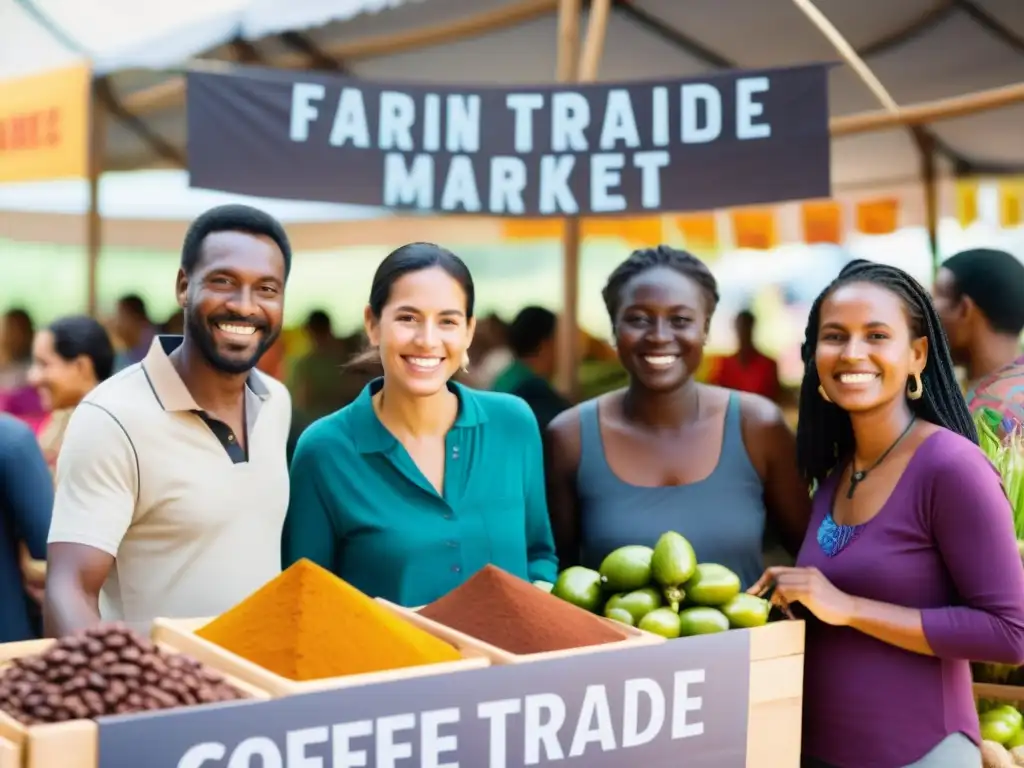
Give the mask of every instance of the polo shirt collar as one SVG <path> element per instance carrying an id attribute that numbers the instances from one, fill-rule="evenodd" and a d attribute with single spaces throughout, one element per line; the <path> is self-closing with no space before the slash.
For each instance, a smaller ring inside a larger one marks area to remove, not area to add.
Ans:
<path id="1" fill-rule="evenodd" d="M 350 406 L 354 429 L 352 438 L 359 453 L 370 453 L 385 452 L 399 442 L 380 421 L 373 407 L 372 398 L 383 387 L 383 377 L 378 377 L 367 384 L 357 398 Z M 487 420 L 478 398 L 472 389 L 453 381 L 448 381 L 446 387 L 458 397 L 459 409 L 452 429 L 466 429 L 478 426 Z"/>
<path id="2" fill-rule="evenodd" d="M 155 337 L 147 354 L 141 364 L 156 397 L 165 411 L 199 411 L 203 410 L 195 401 L 168 357 L 183 342 L 183 336 L 161 335 Z M 247 381 L 247 389 L 261 401 L 267 400 L 271 393 L 257 371 L 251 371 Z"/>

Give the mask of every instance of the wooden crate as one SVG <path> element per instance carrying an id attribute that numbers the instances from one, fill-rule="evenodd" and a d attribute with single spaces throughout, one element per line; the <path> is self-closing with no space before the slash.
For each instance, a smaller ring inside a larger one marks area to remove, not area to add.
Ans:
<path id="1" fill-rule="evenodd" d="M 666 641 L 662 637 L 603 618 L 601 620 L 613 625 L 625 635 L 622 641 L 570 649 L 529 654 L 514 654 L 423 616 L 418 613 L 419 609 L 409 609 L 391 603 L 378 597 L 377 601 L 401 615 L 411 623 L 432 634 L 445 640 L 461 650 L 484 654 L 494 665 L 520 664 L 599 652 L 607 652 L 644 645 L 659 644 Z"/>
<path id="2" fill-rule="evenodd" d="M 156 619 L 153 626 L 153 638 L 197 659 L 213 668 L 248 682 L 278 697 L 323 690 L 344 688 L 424 676 L 440 675 L 490 666 L 490 658 L 478 648 L 455 646 L 462 656 L 461 660 L 308 681 L 294 681 L 271 672 L 196 635 L 196 631 L 210 622 L 210 618 L 193 619 Z M 430 632 L 440 639 L 445 640 L 440 634 Z"/>
<path id="3" fill-rule="evenodd" d="M 748 631 L 750 635 L 750 697 L 748 715 L 747 768 L 799 768 L 801 747 L 805 628 L 804 621 L 779 621 Z M 405 609 L 380 601 L 407 617 L 409 621 L 463 649 L 478 649 L 487 655 L 495 665 L 518 664 L 595 652 L 606 652 L 648 644 L 666 642 L 663 638 L 623 625 L 618 625 L 631 636 L 622 642 L 562 651 L 524 655 L 516 655 L 482 642 L 417 614 L 416 609 Z M 685 639 L 671 642 L 685 643 Z"/>
<path id="4" fill-rule="evenodd" d="M 745 631 L 750 632 L 750 698 L 748 714 L 747 749 L 747 768 L 799 768 L 801 747 L 805 632 L 805 622 L 788 620 L 771 623 L 763 627 Z"/>
<path id="5" fill-rule="evenodd" d="M 71 721 L 57 724 L 27 727 L 5 713 L 0 712 L 0 768 L 96 768 L 98 760 L 98 725 L 92 720 Z M 13 659 L 45 652 L 55 641 L 48 639 L 0 645 L 0 671 Z M 269 700 L 271 695 L 260 688 L 228 674 L 223 674 L 227 681 L 254 700 Z M 174 652 L 166 644 L 157 643 L 164 651 Z"/>

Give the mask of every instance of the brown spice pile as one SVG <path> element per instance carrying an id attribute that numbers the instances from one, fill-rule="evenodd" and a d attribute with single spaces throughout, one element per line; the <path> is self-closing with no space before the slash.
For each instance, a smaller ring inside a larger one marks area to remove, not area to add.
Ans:
<path id="1" fill-rule="evenodd" d="M 167 709 L 184 706 L 242 699 L 247 697 L 225 681 L 223 677 L 190 657 L 165 652 L 123 625 L 105 625 L 60 639 L 43 654 L 16 659 L 0 675 L 0 709 L 26 726 Z"/>
<path id="2" fill-rule="evenodd" d="M 520 655 L 584 647 L 622 641 L 627 635 L 599 617 L 558 598 L 492 565 L 488 565 L 460 586 L 421 610 L 420 615 L 509 652 Z"/>

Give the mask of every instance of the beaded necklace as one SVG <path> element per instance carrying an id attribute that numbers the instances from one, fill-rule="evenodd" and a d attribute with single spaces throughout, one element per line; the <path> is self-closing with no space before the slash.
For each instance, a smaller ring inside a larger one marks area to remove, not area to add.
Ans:
<path id="1" fill-rule="evenodd" d="M 821 522 L 816 537 L 820 547 L 826 556 L 833 557 L 843 550 L 858 537 L 867 523 L 852 525 L 842 525 L 835 522 L 833 515 L 839 485 L 833 495 L 829 508 Z M 872 471 L 880 465 L 903 440 L 910 431 L 916 421 L 915 416 L 895 441 L 866 469 L 857 471 L 851 461 L 851 474 L 847 498 L 852 499 L 857 487 L 867 476 Z"/>

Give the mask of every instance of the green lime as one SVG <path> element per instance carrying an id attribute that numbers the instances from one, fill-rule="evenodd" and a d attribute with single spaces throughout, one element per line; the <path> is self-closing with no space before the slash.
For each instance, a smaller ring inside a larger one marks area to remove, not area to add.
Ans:
<path id="1" fill-rule="evenodd" d="M 682 636 L 689 636 L 718 633 L 729 629 L 729 621 L 723 613 L 715 608 L 705 607 L 695 607 L 682 610 L 679 614 Z"/>
<path id="2" fill-rule="evenodd" d="M 669 639 L 675 639 L 681 636 L 680 616 L 670 608 L 658 608 L 645 615 L 637 625 L 642 630 Z"/>
<path id="3" fill-rule="evenodd" d="M 605 617 L 614 621 L 630 626 L 635 626 L 635 622 L 631 613 L 627 610 L 623 608 L 616 608 L 612 607 L 605 610 Z"/>
<path id="4" fill-rule="evenodd" d="M 613 595 L 606 604 L 606 608 L 617 608 L 626 610 L 630 613 L 636 625 L 646 614 L 662 606 L 662 598 L 657 589 L 650 587 L 645 588 L 622 594 Z"/>
<path id="5" fill-rule="evenodd" d="M 695 573 L 684 585 L 687 600 L 699 606 L 706 606 L 717 607 L 727 603 L 740 592 L 741 584 L 739 577 L 727 568 L 719 564 L 709 563 L 702 563 L 697 565 Z"/>
<path id="6" fill-rule="evenodd" d="M 560 573 L 551 591 L 553 595 L 572 604 L 591 612 L 596 612 L 600 609 L 603 597 L 601 585 L 601 575 L 596 571 L 579 566 L 571 566 Z"/>
<path id="7" fill-rule="evenodd" d="M 1012 749 L 1024 746 L 1024 730 L 1018 730 L 1009 740 L 1005 745 L 1007 749 Z"/>
<path id="8" fill-rule="evenodd" d="M 654 548 L 651 563 L 652 577 L 663 589 L 665 597 L 672 609 L 677 611 L 684 596 L 681 586 L 694 575 L 697 565 L 696 554 L 690 542 L 677 532 L 668 531 L 659 538 Z"/>
<path id="9" fill-rule="evenodd" d="M 721 612 L 728 618 L 731 628 L 751 628 L 763 626 L 767 623 L 771 605 L 768 601 L 754 595 L 743 593 L 739 593 L 721 607 Z"/>
<path id="10" fill-rule="evenodd" d="M 637 545 L 628 545 L 614 550 L 605 557 L 599 569 L 605 590 L 609 592 L 628 592 L 649 586 L 651 579 L 651 562 L 654 551 L 649 547 Z"/>
<path id="11" fill-rule="evenodd" d="M 1004 718 L 1017 729 L 1021 729 L 1024 724 L 1024 718 L 1017 708 L 1009 704 L 1001 704 L 989 710 L 986 716 L 1000 716 Z"/>
<path id="12" fill-rule="evenodd" d="M 999 718 L 992 718 L 990 719 L 982 718 L 980 723 L 981 729 L 981 739 L 991 741 L 1004 745 L 1020 731 L 1015 727 L 1005 719 Z"/>

